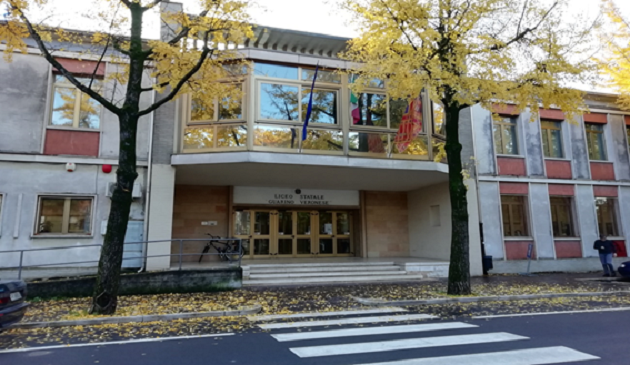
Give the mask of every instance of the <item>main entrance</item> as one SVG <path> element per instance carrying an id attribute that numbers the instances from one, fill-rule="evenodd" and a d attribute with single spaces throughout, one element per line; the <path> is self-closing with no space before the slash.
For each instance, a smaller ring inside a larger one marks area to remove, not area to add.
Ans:
<path id="1" fill-rule="evenodd" d="M 233 236 L 242 239 L 245 252 L 244 258 L 262 258 L 277 257 L 350 256 L 354 255 L 352 240 L 352 212 L 348 211 L 326 210 L 259 209 L 244 209 L 234 211 L 233 222 Z"/>

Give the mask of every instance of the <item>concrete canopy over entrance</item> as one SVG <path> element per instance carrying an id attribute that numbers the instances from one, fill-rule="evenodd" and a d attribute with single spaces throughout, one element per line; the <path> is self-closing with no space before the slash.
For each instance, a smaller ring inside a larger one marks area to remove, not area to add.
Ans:
<path id="1" fill-rule="evenodd" d="M 350 190 L 393 191 L 410 191 L 448 181 L 448 167 L 444 164 L 426 161 L 391 160 L 335 156 L 304 155 L 258 152 L 235 152 L 231 153 L 193 154 L 181 154 L 172 156 L 172 165 L 177 167 L 176 184 L 181 185 L 247 186 L 268 187 L 281 187 Z"/>

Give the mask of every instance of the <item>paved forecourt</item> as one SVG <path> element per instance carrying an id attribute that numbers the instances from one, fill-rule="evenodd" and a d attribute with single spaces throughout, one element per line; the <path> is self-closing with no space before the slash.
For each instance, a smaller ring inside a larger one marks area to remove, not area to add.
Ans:
<path id="1" fill-rule="evenodd" d="M 295 356 L 295 364 L 411 365 L 444 365 L 451 364 L 474 365 L 532 365 L 580 363 L 599 359 L 599 357 L 564 346 L 528 346 L 530 338 L 516 333 L 500 331 L 487 331 L 482 328 L 483 321 L 477 323 L 434 321 L 435 316 L 424 314 L 402 314 L 400 308 L 392 308 L 376 313 L 356 311 L 313 313 L 314 319 L 308 319 L 308 313 L 295 316 L 252 317 L 251 320 L 260 322 L 259 327 L 270 331 L 270 336 L 283 345 Z"/>

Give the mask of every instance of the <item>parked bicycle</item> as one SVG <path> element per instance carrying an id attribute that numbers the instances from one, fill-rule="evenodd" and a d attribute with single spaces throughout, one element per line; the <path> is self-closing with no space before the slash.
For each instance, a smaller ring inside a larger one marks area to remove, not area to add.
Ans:
<path id="1" fill-rule="evenodd" d="M 209 252 L 210 248 L 214 248 L 218 253 L 221 260 L 231 262 L 240 260 L 244 254 L 244 251 L 242 245 L 240 245 L 238 240 L 230 240 L 222 239 L 218 236 L 214 236 L 208 233 L 211 238 L 205 246 L 201 254 L 199 259 L 199 263 L 201 262 L 205 254 Z"/>

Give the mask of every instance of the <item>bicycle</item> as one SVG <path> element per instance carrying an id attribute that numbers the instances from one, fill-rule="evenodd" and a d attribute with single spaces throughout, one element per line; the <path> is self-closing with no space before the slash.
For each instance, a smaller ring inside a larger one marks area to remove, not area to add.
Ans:
<path id="1" fill-rule="evenodd" d="M 219 253 L 219 258 L 223 261 L 227 261 L 231 262 L 240 260 L 244 256 L 244 251 L 242 246 L 239 247 L 239 242 L 235 240 L 226 240 L 220 241 L 221 237 L 217 236 L 213 236 L 212 234 L 208 233 L 211 238 L 208 242 L 203 249 L 198 262 L 201 263 L 204 256 L 204 254 L 208 253 L 211 247 L 215 249 Z M 218 248 L 216 244 L 220 245 Z"/>

